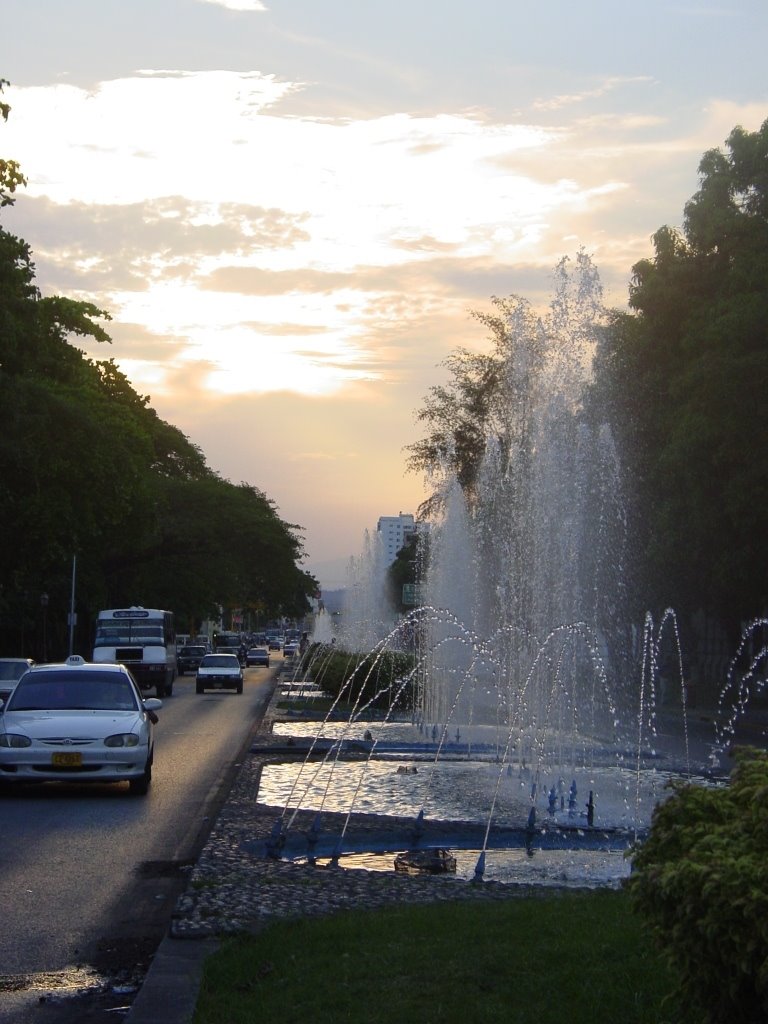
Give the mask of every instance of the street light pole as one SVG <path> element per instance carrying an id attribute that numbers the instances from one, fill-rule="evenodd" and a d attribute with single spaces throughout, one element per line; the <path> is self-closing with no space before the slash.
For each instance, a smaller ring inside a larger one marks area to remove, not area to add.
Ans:
<path id="1" fill-rule="evenodd" d="M 71 586 L 70 606 L 69 619 L 69 655 L 71 656 L 74 652 L 74 630 L 76 622 L 75 603 L 76 567 L 76 554 L 73 556 Z"/>
<path id="2" fill-rule="evenodd" d="M 49 595 L 45 592 L 40 596 L 40 601 L 42 609 L 42 661 L 47 662 L 47 612 L 49 601 Z"/>

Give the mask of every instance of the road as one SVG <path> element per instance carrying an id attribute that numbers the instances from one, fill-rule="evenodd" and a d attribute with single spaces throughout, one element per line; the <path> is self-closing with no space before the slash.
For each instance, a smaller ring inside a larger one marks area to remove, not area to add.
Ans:
<path id="1" fill-rule="evenodd" d="M 193 674 L 176 679 L 173 696 L 164 700 L 155 734 L 155 760 L 152 785 L 146 798 L 128 795 L 127 784 L 79 786 L 52 784 L 4 791 L 0 801 L 0 1024 L 62 1024 L 120 1018 L 116 1007 L 129 1001 L 165 931 L 188 870 L 200 851 L 255 725 L 260 721 L 273 690 L 276 669 L 246 669 L 244 691 L 196 694 Z"/>

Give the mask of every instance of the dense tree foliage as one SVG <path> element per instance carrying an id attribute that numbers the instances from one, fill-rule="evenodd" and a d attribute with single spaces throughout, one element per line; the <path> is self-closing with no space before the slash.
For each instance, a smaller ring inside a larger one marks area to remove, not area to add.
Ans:
<path id="1" fill-rule="evenodd" d="M 70 339 L 87 336 L 108 344 L 109 338 L 102 324 L 109 314 L 86 302 L 41 295 L 35 283 L 35 270 L 28 244 L 0 227 L 0 535 L 0 648 L 4 654 L 40 654 L 41 616 L 47 617 L 49 655 L 65 654 L 73 558 L 77 556 L 76 608 L 79 622 L 76 650 L 89 651 L 92 618 L 100 607 L 139 604 L 172 608 L 188 630 L 221 609 L 253 608 L 267 615 L 303 616 L 318 585 L 300 566 L 303 554 L 299 528 L 281 521 L 272 502 L 256 488 L 223 480 L 208 467 L 203 453 L 174 426 L 162 420 L 111 359 L 91 360 Z M 0 164 L 0 205 L 7 205 L 19 175 Z"/>
<path id="2" fill-rule="evenodd" d="M 764 457 L 768 412 L 763 388 L 768 377 L 768 120 L 757 133 L 735 128 L 727 140 L 727 153 L 712 149 L 700 160 L 700 189 L 686 205 L 682 232 L 664 226 L 653 237 L 655 256 L 634 265 L 630 293 L 631 314 L 617 316 L 598 354 L 596 397 L 610 408 L 611 423 L 620 438 L 635 489 L 633 534 L 637 540 L 638 563 L 644 577 L 643 595 L 656 608 L 670 603 L 691 613 L 701 607 L 734 632 L 743 620 L 765 612 L 768 584 L 764 539 L 768 532 L 768 462 Z"/>
<path id="3" fill-rule="evenodd" d="M 613 313 L 607 326 L 598 331 L 593 383 L 581 414 L 594 423 L 607 418 L 622 456 L 629 495 L 629 536 L 634 546 L 632 593 L 639 622 L 646 608 L 658 613 L 673 605 L 683 622 L 715 621 L 723 635 L 740 633 L 744 620 L 767 613 L 768 569 L 763 539 L 768 533 L 768 461 L 763 457 L 764 439 L 768 434 L 768 406 L 763 393 L 768 374 L 768 120 L 755 134 L 735 127 L 723 151 L 713 148 L 701 159 L 699 189 L 685 207 L 682 230 L 662 226 L 653 237 L 654 255 L 632 267 L 628 313 Z M 455 474 L 471 506 L 479 468 L 489 440 L 504 456 L 509 450 L 525 453 L 527 442 L 518 427 L 529 422 L 525 411 L 546 371 L 549 355 L 536 347 L 538 327 L 530 307 L 522 299 L 494 299 L 495 313 L 474 315 L 489 328 L 492 348 L 488 355 L 459 349 L 447 360 L 448 382 L 432 388 L 416 418 L 427 428 L 424 438 L 409 447 L 409 466 L 438 480 L 444 468 Z M 440 492 L 438 488 L 421 511 L 429 516 L 439 510 Z M 516 336 L 529 339 L 522 359 L 513 351 Z"/>

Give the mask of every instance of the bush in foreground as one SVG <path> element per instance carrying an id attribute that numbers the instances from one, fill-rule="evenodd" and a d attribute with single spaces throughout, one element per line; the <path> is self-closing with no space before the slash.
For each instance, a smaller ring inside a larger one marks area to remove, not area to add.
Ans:
<path id="1" fill-rule="evenodd" d="M 682 993 L 697 1011 L 702 1024 L 759 1024 L 768 1020 L 768 753 L 746 748 L 735 751 L 736 764 L 729 787 L 721 789 L 674 783 L 675 794 L 655 810 L 648 839 L 637 852 L 628 886 L 634 906 L 649 923 L 658 946 L 678 977 Z"/>

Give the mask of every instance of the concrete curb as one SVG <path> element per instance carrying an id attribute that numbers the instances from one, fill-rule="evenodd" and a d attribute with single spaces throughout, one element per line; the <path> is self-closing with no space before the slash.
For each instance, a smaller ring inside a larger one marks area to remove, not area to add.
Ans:
<path id="1" fill-rule="evenodd" d="M 194 1016 L 205 959 L 217 950 L 220 944 L 216 938 L 194 939 L 177 939 L 168 935 L 162 940 L 138 995 L 125 1018 L 126 1024 L 190 1024 Z"/>

